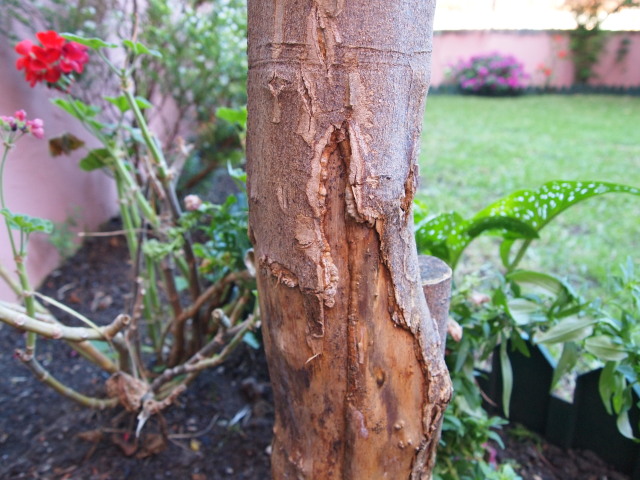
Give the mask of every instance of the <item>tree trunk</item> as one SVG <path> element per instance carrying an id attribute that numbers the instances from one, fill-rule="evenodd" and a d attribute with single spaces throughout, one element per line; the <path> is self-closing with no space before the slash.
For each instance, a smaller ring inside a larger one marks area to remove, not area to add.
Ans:
<path id="1" fill-rule="evenodd" d="M 442 342 L 423 295 L 413 231 L 412 202 L 417 180 L 416 158 L 430 70 L 433 0 L 249 0 L 249 55 L 247 164 L 251 238 L 255 248 L 263 333 L 276 406 L 272 463 L 273 479 L 430 479 L 432 453 L 438 441 L 438 423 L 452 392 L 441 349 Z"/>

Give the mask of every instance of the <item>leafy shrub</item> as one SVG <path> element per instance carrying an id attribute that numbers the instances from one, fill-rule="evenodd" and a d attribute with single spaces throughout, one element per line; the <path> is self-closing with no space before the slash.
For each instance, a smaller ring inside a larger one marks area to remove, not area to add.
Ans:
<path id="1" fill-rule="evenodd" d="M 119 66 L 110 60 L 108 52 L 119 46 L 96 38 L 47 31 L 36 34 L 40 46 L 27 39 L 17 44 L 16 51 L 21 57 L 17 64 L 31 85 L 41 84 L 66 93 L 66 98 L 55 98 L 52 102 L 80 122 L 101 147 L 88 151 L 79 166 L 86 171 L 101 169 L 113 178 L 117 190 L 124 235 L 129 249 L 131 292 L 123 311 L 110 324 L 98 326 L 93 321 L 54 299 L 32 291 L 25 267 L 29 237 L 34 232 L 51 233 L 52 222 L 11 211 L 3 196 L 4 166 L 15 143 L 26 134 L 42 140 L 45 136 L 43 120 L 36 118 L 30 120 L 22 109 L 11 116 L 0 116 L 0 209 L 7 230 L 19 280 L 19 284 L 0 266 L 0 275 L 24 301 L 24 307 L 0 301 L 0 321 L 26 332 L 24 349 L 17 350 L 17 357 L 43 382 L 63 395 L 88 407 L 111 408 L 120 405 L 130 412 L 138 412 L 137 435 L 148 418 L 171 405 L 198 373 L 221 363 L 242 340 L 255 345 L 251 332 L 258 320 L 258 308 L 254 297 L 255 281 L 246 223 L 246 204 L 231 196 L 224 205 L 214 205 L 188 194 L 181 205 L 175 190 L 176 170 L 167 158 L 143 113 L 143 109 L 153 109 L 153 103 L 135 94 L 135 68 L 144 57 L 160 58 L 161 54 L 137 41 L 123 40 Z M 109 376 L 106 382 L 107 398 L 89 397 L 60 382 L 48 372 L 35 354 L 39 337 L 64 340 L 74 350 L 99 367 Z M 101 106 L 75 98 L 76 80 L 91 57 L 101 59 L 122 88 L 118 97 L 104 96 L 104 101 L 118 121 L 112 122 Z M 219 116 L 233 124 L 239 136 L 244 136 L 246 111 L 225 108 Z M 67 134 L 50 142 L 60 154 L 85 147 L 84 141 Z M 86 325 L 75 327 L 64 324 L 45 305 L 55 307 Z M 241 172 L 230 169 L 231 176 L 241 184 L 246 180 Z"/>
<path id="2" fill-rule="evenodd" d="M 447 360 L 455 390 L 451 406 L 445 413 L 436 477 L 445 480 L 481 478 L 495 478 L 488 475 L 490 459 L 482 458 L 483 445 L 491 438 L 496 439 L 489 429 L 500 426 L 500 420 L 489 416 L 481 404 L 482 393 L 477 381 L 478 365 L 498 349 L 504 387 L 502 401 L 507 416 L 514 375 L 508 357 L 508 344 L 528 357 L 529 353 L 524 339 L 532 339 L 537 343 L 558 345 L 562 348 L 553 383 L 576 366 L 580 357 L 603 363 L 605 367 L 600 382 L 602 399 L 608 411 L 617 416 L 619 431 L 626 436 L 633 436 L 628 414 L 631 407 L 631 389 L 638 384 L 638 346 L 637 309 L 640 296 L 637 281 L 633 275 L 632 264 L 627 265 L 622 278 L 614 281 L 615 302 L 589 304 L 582 299 L 567 282 L 552 275 L 518 268 L 531 242 L 538 238 L 540 230 L 566 209 L 589 198 L 608 193 L 625 193 L 640 196 L 640 189 L 612 183 L 553 181 L 531 190 L 520 190 L 493 203 L 467 220 L 454 211 L 429 217 L 425 205 L 416 203 L 416 236 L 419 252 L 439 257 L 455 269 L 464 250 L 482 234 L 492 234 L 502 239 L 499 254 L 504 270 L 481 280 L 468 275 L 453 292 L 450 311 L 451 317 L 463 330 L 462 338 L 456 341 L 450 336 L 447 341 Z"/>
<path id="3" fill-rule="evenodd" d="M 465 61 L 461 61 L 452 67 L 451 76 L 454 82 L 462 92 L 481 95 L 514 95 L 522 92 L 526 86 L 526 82 L 529 77 L 524 71 L 524 67 L 514 56 L 501 54 L 496 52 L 491 54 L 477 55 Z"/>

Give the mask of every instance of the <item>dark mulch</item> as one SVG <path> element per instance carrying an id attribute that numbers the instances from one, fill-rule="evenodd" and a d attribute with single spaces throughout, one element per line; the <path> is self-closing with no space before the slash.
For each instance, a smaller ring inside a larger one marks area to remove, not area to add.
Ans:
<path id="1" fill-rule="evenodd" d="M 264 353 L 242 346 L 223 367 L 203 373 L 165 414 L 149 421 L 137 446 L 132 443 L 136 420 L 133 415 L 122 411 L 91 411 L 80 407 L 40 384 L 12 353 L 23 344 L 22 335 L 0 322 L 0 479 L 161 479 L 214 480 L 218 479 L 261 480 L 269 478 L 269 448 L 273 418 L 273 410 Z M 125 242 L 117 237 L 94 237 L 88 239 L 80 250 L 44 282 L 41 292 L 69 303 L 98 323 L 109 323 L 122 309 L 130 283 L 128 267 L 123 260 L 127 257 Z M 521 465 L 521 473 L 525 479 L 542 480 L 615 480 L 628 478 L 608 468 L 594 455 L 587 452 L 566 451 L 539 441 L 506 436 L 507 450 L 498 452 L 498 460 L 513 459 Z M 105 375 L 95 371 L 60 342 L 40 340 L 37 357 L 60 380 L 89 395 L 103 395 Z"/>

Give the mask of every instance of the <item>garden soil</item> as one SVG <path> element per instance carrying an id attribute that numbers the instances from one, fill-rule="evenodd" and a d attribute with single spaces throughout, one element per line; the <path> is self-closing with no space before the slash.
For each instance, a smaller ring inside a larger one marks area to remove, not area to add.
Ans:
<path id="1" fill-rule="evenodd" d="M 103 480 L 146 480 L 163 479 L 196 480 L 266 480 L 270 478 L 269 457 L 273 414 L 272 399 L 264 352 L 244 345 L 220 368 L 202 373 L 175 405 L 147 422 L 139 439 L 135 441 L 136 415 L 120 410 L 96 411 L 85 409 L 61 397 L 34 378 L 12 352 L 23 345 L 22 334 L 0 322 L 0 479 Z M 108 323 L 122 311 L 130 282 L 125 241 L 121 236 L 88 237 L 82 248 L 46 279 L 41 288 L 44 294 L 69 304 L 98 323 Z M 527 480 L 620 480 L 629 478 L 610 469 L 597 457 L 589 452 L 562 450 L 535 438 L 510 434 L 503 432 L 506 450 L 497 449 L 497 460 L 518 462 L 520 474 Z M 103 396 L 105 375 L 94 369 L 61 342 L 41 340 L 37 348 L 38 359 L 54 376 L 85 394 Z M 118 224 L 105 225 L 105 230 L 117 230 Z M 59 319 L 74 323 L 61 314 Z"/>

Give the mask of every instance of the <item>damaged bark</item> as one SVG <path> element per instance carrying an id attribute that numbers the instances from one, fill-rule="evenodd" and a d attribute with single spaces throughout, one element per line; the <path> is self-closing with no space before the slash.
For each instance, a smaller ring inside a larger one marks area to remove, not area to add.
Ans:
<path id="1" fill-rule="evenodd" d="M 441 416 L 451 396 L 450 382 L 442 354 L 443 342 L 436 321 L 431 317 L 423 294 L 413 231 L 411 206 L 417 182 L 416 158 L 430 68 L 433 0 L 249 0 L 249 120 L 247 141 L 250 235 L 255 247 L 264 339 L 276 405 L 272 467 L 274 479 L 429 479 Z"/>

